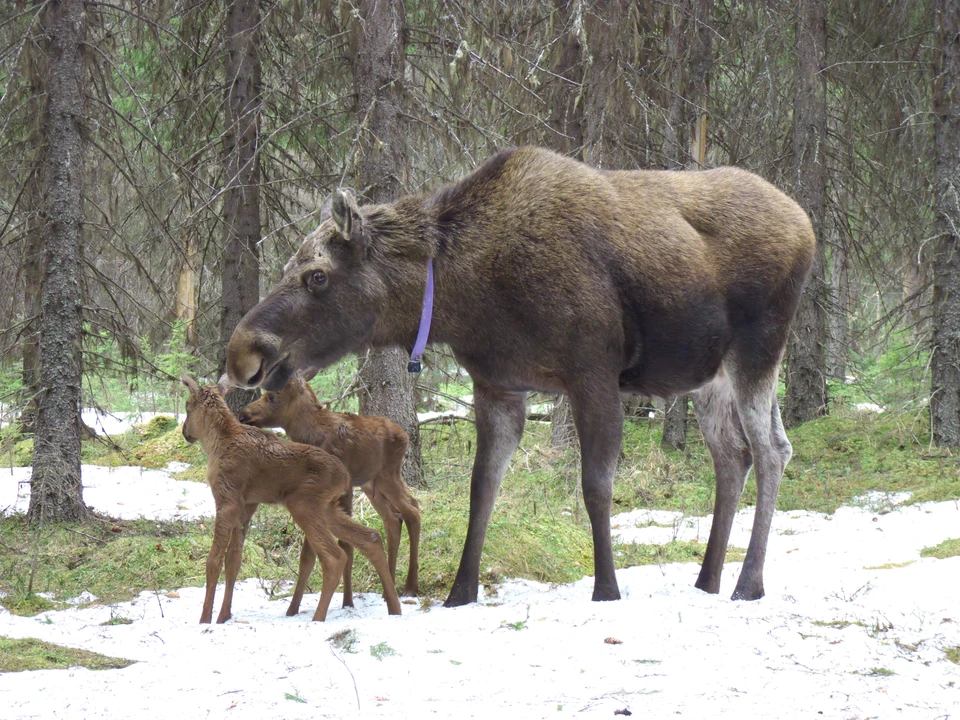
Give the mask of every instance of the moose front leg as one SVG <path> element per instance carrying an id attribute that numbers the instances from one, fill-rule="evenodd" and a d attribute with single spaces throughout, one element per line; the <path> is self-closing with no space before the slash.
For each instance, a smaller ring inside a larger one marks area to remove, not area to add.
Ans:
<path id="1" fill-rule="evenodd" d="M 497 494 L 510 459 L 518 446 L 522 435 L 525 422 L 525 393 L 508 392 L 474 382 L 474 402 L 477 432 L 477 448 L 471 481 L 470 514 L 467 534 L 460 565 L 445 607 L 454 607 L 477 601 L 480 563 L 485 536 Z"/>
<path id="2" fill-rule="evenodd" d="M 619 600 L 620 594 L 615 574 L 611 537 L 610 519 L 613 481 L 622 440 L 623 413 L 615 374 L 609 383 L 598 380 L 571 390 L 569 394 L 574 421 L 580 441 L 581 450 L 583 499 L 591 522 L 594 545 L 595 585 L 592 600 L 597 601 Z"/>

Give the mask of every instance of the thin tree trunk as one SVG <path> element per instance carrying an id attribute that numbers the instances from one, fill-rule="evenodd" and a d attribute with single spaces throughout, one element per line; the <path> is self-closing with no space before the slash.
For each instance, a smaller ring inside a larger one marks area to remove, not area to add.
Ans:
<path id="1" fill-rule="evenodd" d="M 933 98 L 936 122 L 935 135 L 936 218 L 938 235 L 934 262 L 933 333 L 933 349 L 931 363 L 931 410 L 934 441 L 941 446 L 960 447 L 960 0 L 938 0 L 936 4 L 936 69 Z"/>
<path id="2" fill-rule="evenodd" d="M 236 326 L 244 315 L 259 302 L 259 270 L 261 230 L 260 193 L 259 125 L 261 108 L 261 48 L 259 0 L 235 0 L 228 5 L 226 23 L 226 94 L 224 102 L 224 165 L 226 189 L 223 194 L 223 216 L 224 234 L 222 262 L 222 287 L 220 373 L 224 372 L 226 347 Z M 232 392 L 226 399 L 234 413 L 256 397 L 258 392 L 245 390 Z"/>
<path id="3" fill-rule="evenodd" d="M 43 17 L 48 46 L 47 103 L 44 119 L 45 226 L 40 300 L 41 314 L 39 337 L 40 373 L 31 490 L 28 517 L 32 522 L 81 520 L 87 512 L 82 495 L 81 470 L 81 425 L 80 421 L 82 301 L 80 260 L 83 219 L 82 187 L 84 164 L 84 143 L 79 125 L 84 115 L 82 46 L 86 30 L 83 0 L 50 1 Z"/>
<path id="4" fill-rule="evenodd" d="M 404 4 L 399 0 L 362 0 L 358 4 L 356 57 L 354 63 L 354 80 L 357 102 L 357 121 L 359 126 L 356 171 L 357 188 L 374 203 L 395 199 L 403 189 L 402 177 L 406 161 L 403 151 L 405 145 L 402 84 L 404 76 Z M 361 361 L 360 378 L 363 389 L 360 396 L 360 413 L 387 416 L 402 426 L 408 434 L 410 441 L 403 468 L 404 480 L 411 486 L 422 486 L 424 481 L 419 425 L 416 414 L 416 376 L 407 372 L 407 355 L 398 349 L 371 352 Z"/>
<path id="5" fill-rule="evenodd" d="M 193 238 L 193 230 L 189 229 L 184 235 L 183 243 L 185 256 L 178 275 L 174 305 L 175 317 L 184 324 L 184 331 L 185 351 L 189 353 L 195 352 L 198 344 L 196 328 L 196 287 L 197 271 L 196 244 Z"/>
<path id="6" fill-rule="evenodd" d="M 829 291 L 826 281 L 826 271 L 824 239 L 826 211 L 826 154 L 827 130 L 826 77 L 822 70 L 825 62 L 826 32 L 826 10 L 822 0 L 803 0 L 798 4 L 796 25 L 798 70 L 795 92 L 794 129 L 794 156 L 797 199 L 810 216 L 818 242 L 813 269 L 801 299 L 787 356 L 786 391 L 784 407 L 784 421 L 788 428 L 827 414 L 827 359 L 828 333 L 826 309 Z"/>
<path id="7" fill-rule="evenodd" d="M 666 10 L 669 24 L 666 41 L 667 51 L 666 105 L 667 114 L 664 132 L 664 169 L 676 170 L 686 166 L 688 158 L 687 152 L 690 114 L 686 97 L 687 90 L 684 75 L 688 53 L 685 17 L 689 8 L 686 0 L 679 5 L 673 3 Z M 689 396 L 666 396 L 661 445 L 684 451 L 686 446 L 687 424 L 689 409 Z"/>
<path id="8" fill-rule="evenodd" d="M 665 137 L 667 167 L 672 168 L 702 169 L 706 167 L 708 82 L 712 66 L 712 43 L 708 25 L 712 4 L 711 0 L 686 0 L 678 6 L 674 5 L 669 11 L 673 16 L 668 38 L 668 61 L 672 71 L 670 100 L 668 104 L 668 119 Z M 690 396 L 685 395 L 666 398 L 662 444 L 685 451 L 689 416 Z M 691 70 L 685 78 L 682 70 L 689 66 Z"/>
<path id="9" fill-rule="evenodd" d="M 578 0 L 556 0 L 555 7 L 564 19 L 565 31 L 562 40 L 562 48 L 554 70 L 555 80 L 550 123 L 556 134 L 551 137 L 551 147 L 555 150 L 584 160 L 586 151 L 584 132 L 586 122 L 584 116 L 584 63 L 581 38 L 583 32 L 582 3 Z M 576 446 L 577 436 L 568 399 L 565 395 L 557 395 L 551 414 L 551 446 L 560 449 Z"/>

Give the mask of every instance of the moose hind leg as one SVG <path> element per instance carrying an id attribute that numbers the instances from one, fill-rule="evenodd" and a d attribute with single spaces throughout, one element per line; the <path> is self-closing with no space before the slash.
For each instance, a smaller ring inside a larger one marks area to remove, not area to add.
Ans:
<path id="1" fill-rule="evenodd" d="M 741 425 L 732 386 L 722 370 L 714 380 L 694 395 L 694 405 L 700 428 L 714 463 L 716 486 L 714 515 L 705 556 L 695 587 L 709 593 L 718 593 L 729 537 L 739 502 L 752 462 L 749 446 Z"/>
<path id="2" fill-rule="evenodd" d="M 570 393 L 570 402 L 581 447 L 583 499 L 591 522 L 594 547 L 595 584 L 592 599 L 596 601 L 620 600 L 613 558 L 610 521 L 613 481 L 622 440 L 623 417 L 618 386 L 615 379 L 605 387 L 600 381 Z"/>
<path id="3" fill-rule="evenodd" d="M 755 600 L 764 596 L 763 567 L 777 496 L 783 473 L 792 453 L 792 449 L 784 431 L 775 394 L 777 374 L 775 370 L 759 382 L 750 382 L 745 378 L 734 378 L 734 384 L 741 423 L 752 453 L 757 487 L 757 500 L 751 536 L 743 568 L 732 597 L 736 600 Z"/>
<path id="4" fill-rule="evenodd" d="M 525 422 L 525 394 L 500 390 L 475 381 L 474 389 L 477 435 L 477 450 L 471 479 L 470 514 L 466 539 L 459 567 L 450 593 L 444 607 L 454 607 L 477 601 L 481 555 L 487 529 L 498 490 L 511 458 L 520 442 Z"/>

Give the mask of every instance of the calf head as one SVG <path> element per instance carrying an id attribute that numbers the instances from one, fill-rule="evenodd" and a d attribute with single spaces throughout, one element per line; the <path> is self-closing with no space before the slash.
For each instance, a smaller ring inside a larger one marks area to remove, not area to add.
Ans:
<path id="1" fill-rule="evenodd" d="M 318 403 L 307 381 L 315 374 L 317 370 L 310 370 L 306 374 L 296 371 L 286 386 L 277 391 L 266 391 L 256 400 L 250 403 L 239 412 L 238 417 L 241 423 L 261 428 L 280 427 L 288 427 L 292 415 L 300 415 L 298 405 L 303 402 Z"/>
<path id="2" fill-rule="evenodd" d="M 371 233 L 377 232 L 369 218 L 362 213 L 351 190 L 336 190 L 329 202 L 329 216 L 321 211 L 321 224 L 303 242 L 297 253 L 286 264 L 282 279 L 272 292 L 243 318 L 232 335 L 227 351 L 227 369 L 231 380 L 238 385 L 248 387 L 260 385 L 266 390 L 279 391 L 287 384 L 296 368 L 308 365 L 325 367 L 349 352 L 361 349 L 367 342 L 387 304 L 388 292 L 375 263 L 370 261 Z M 382 208 L 376 211 L 380 220 L 392 211 Z"/>
<path id="3" fill-rule="evenodd" d="M 181 372 L 181 381 L 189 392 L 185 407 L 186 417 L 183 424 L 182 431 L 185 440 L 189 443 L 194 443 L 200 438 L 205 425 L 210 422 L 209 411 L 214 408 L 227 408 L 224 397 L 228 390 L 223 378 L 217 386 L 201 386 L 192 378 Z"/>

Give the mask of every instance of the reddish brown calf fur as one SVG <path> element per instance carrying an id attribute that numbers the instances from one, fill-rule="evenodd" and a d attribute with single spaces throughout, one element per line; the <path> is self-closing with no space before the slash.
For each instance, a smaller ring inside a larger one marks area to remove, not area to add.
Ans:
<path id="1" fill-rule="evenodd" d="M 216 518 L 212 546 L 206 562 L 206 590 L 200 623 L 210 623 L 217 582 L 226 556 L 225 591 L 217 623 L 230 619 L 233 590 L 239 570 L 247 526 L 259 503 L 282 504 L 307 536 L 306 540 L 319 558 L 323 572 L 321 596 L 313 621 L 323 621 L 345 565 L 346 555 L 337 544 L 336 537 L 359 549 L 377 570 L 382 583 L 389 614 L 401 615 L 399 599 L 390 576 L 379 533 L 354 521 L 339 508 L 339 499 L 349 487 L 349 475 L 341 462 L 328 453 L 311 446 L 285 441 L 270 433 L 241 424 L 231 413 L 223 398 L 224 387 L 201 387 L 192 379 L 182 374 L 181 379 L 189 391 L 183 433 L 188 442 L 199 440 L 208 459 L 207 479 L 216 504 Z"/>
<path id="2" fill-rule="evenodd" d="M 406 524 L 410 542 L 410 557 L 407 577 L 401 596 L 414 596 L 418 595 L 418 552 L 421 518 L 418 502 L 411 496 L 402 476 L 402 461 L 408 445 L 407 433 L 389 418 L 332 412 L 321 404 L 307 382 L 297 373 L 286 387 L 276 392 L 267 392 L 239 413 L 239 421 L 258 427 L 281 427 L 293 441 L 320 447 L 342 461 L 350 475 L 352 486 L 361 488 L 383 520 L 387 541 L 387 554 L 391 577 L 395 579 L 401 524 Z M 308 544 L 304 544 L 298 584 L 291 603 L 291 610 L 298 606 L 315 560 Z M 347 559 L 344 574 L 343 606 L 352 606 L 352 548 L 346 547 Z M 349 509 L 352 499 L 352 488 L 344 508 Z"/>

